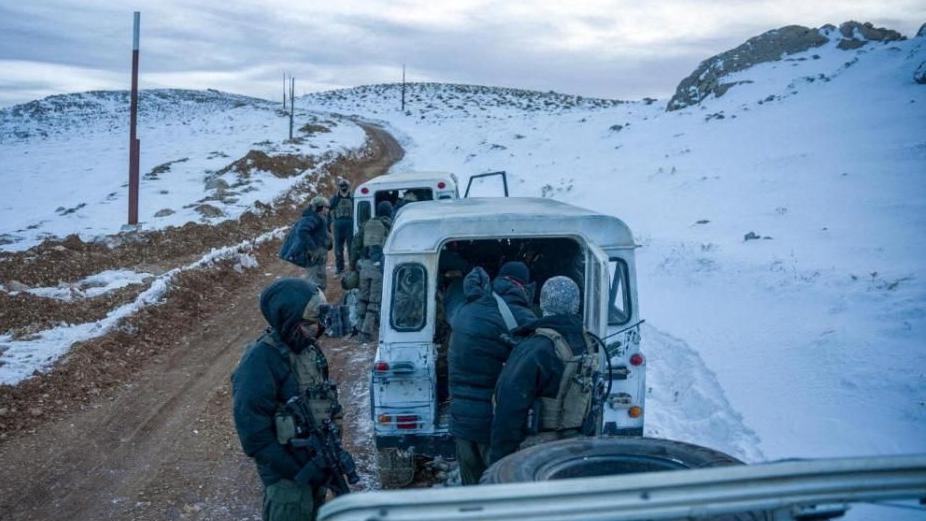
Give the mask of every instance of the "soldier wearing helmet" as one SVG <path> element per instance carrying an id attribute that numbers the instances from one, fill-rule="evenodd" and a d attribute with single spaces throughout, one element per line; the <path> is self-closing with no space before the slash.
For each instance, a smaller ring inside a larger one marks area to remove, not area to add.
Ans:
<path id="1" fill-rule="evenodd" d="M 326 289 L 326 275 L 327 253 L 331 247 L 332 243 L 328 228 L 328 214 L 330 207 L 328 200 L 322 196 L 316 196 L 311 201 L 309 206 L 303 213 L 301 218 L 292 228 L 284 241 L 279 254 L 280 258 L 306 269 L 307 279 L 322 290 Z"/>
<path id="2" fill-rule="evenodd" d="M 362 320 L 359 330 L 361 340 L 369 341 L 378 327 L 380 307 L 382 295 L 383 269 L 383 247 L 392 225 L 393 209 L 391 204 L 387 201 L 382 201 L 376 205 L 376 217 L 365 222 L 362 228 L 354 238 L 351 250 L 350 263 L 352 270 L 359 271 L 359 295 L 360 303 L 358 313 Z"/>
<path id="3" fill-rule="evenodd" d="M 350 252 L 353 234 L 353 217 L 354 201 L 350 189 L 350 185 L 347 180 L 341 179 L 338 184 L 338 191 L 331 199 L 331 213 L 334 242 L 336 273 L 341 275 L 345 266 L 344 251 Z"/>

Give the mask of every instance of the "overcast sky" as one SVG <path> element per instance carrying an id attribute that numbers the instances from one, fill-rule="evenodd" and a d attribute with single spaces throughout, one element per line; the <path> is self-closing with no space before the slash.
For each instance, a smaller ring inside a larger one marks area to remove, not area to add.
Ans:
<path id="1" fill-rule="evenodd" d="M 264 1 L 194 1 L 1 0 L 0 17 L 0 107 L 54 94 L 95 89 L 127 89 L 130 84 L 132 10 L 141 10 L 141 87 L 210 88 L 273 99 L 281 97 L 283 71 L 295 75 L 297 93 L 401 80 L 401 63 L 407 63 L 409 81 L 433 81 L 507 86 L 613 98 L 666 97 L 700 61 L 767 30 L 789 24 L 816 26 L 853 19 L 891 28 L 911 37 L 926 19 L 926 0 L 644 0 L 587 0 L 526 2 L 412 0 Z"/>

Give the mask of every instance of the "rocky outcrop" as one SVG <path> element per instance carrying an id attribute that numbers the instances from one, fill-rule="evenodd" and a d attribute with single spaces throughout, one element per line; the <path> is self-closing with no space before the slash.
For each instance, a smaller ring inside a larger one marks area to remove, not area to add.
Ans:
<path id="1" fill-rule="evenodd" d="M 926 62 L 922 62 L 917 68 L 914 72 L 914 80 L 919 84 L 926 84 Z"/>
<path id="2" fill-rule="evenodd" d="M 869 21 L 863 24 L 855 21 L 849 21 L 840 25 L 839 31 L 843 38 L 838 42 L 837 47 L 844 50 L 849 50 L 861 47 L 870 41 L 884 42 L 900 40 L 905 39 L 899 32 L 884 28 L 876 28 Z"/>
<path id="3" fill-rule="evenodd" d="M 924 23 L 919 29 L 917 33 L 916 32 L 916 37 L 926 37 L 926 23 Z"/>
<path id="4" fill-rule="evenodd" d="M 712 95 L 716 97 L 722 96 L 732 87 L 742 82 L 724 81 L 725 76 L 761 63 L 779 60 L 784 56 L 801 52 L 824 45 L 834 39 L 838 39 L 837 47 L 844 50 L 856 49 L 872 41 L 883 42 L 905 39 L 900 33 L 889 29 L 875 27 L 870 23 L 850 21 L 842 24 L 837 28 L 828 24 L 818 29 L 792 25 L 773 30 L 747 40 L 744 44 L 703 61 L 696 70 L 680 82 L 673 97 L 668 101 L 667 110 L 671 111 L 695 105 Z"/>

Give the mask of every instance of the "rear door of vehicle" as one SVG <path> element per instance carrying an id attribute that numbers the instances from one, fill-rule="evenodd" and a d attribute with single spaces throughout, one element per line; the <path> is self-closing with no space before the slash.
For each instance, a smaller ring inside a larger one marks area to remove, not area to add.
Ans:
<path id="1" fill-rule="evenodd" d="M 493 183 L 487 180 L 498 176 L 501 182 L 501 192 L 505 198 L 509 196 L 507 177 L 506 171 L 497 171 L 471 175 L 469 178 L 466 190 L 464 194 L 464 198 L 472 197 L 489 197 L 491 196 L 498 197 L 499 190 L 496 188 L 492 188 Z"/>
<path id="2" fill-rule="evenodd" d="M 646 361 L 640 349 L 640 325 L 636 294 L 633 249 L 617 249 L 608 251 L 608 271 L 609 277 L 605 312 L 606 333 L 603 337 L 610 360 L 610 390 L 604 406 L 604 434 L 643 435 Z"/>

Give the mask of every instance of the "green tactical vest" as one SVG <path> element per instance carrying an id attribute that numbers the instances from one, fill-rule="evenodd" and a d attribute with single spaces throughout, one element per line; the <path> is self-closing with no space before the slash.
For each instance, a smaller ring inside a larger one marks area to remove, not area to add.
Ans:
<path id="1" fill-rule="evenodd" d="M 388 230 L 385 224 L 379 218 L 375 218 L 365 222 L 363 229 L 363 246 L 366 248 L 370 248 L 377 247 L 381 250 L 385 243 Z"/>
<path id="2" fill-rule="evenodd" d="M 311 345 L 298 354 L 289 351 L 290 366 L 297 383 L 300 395 L 327 382 L 328 363 L 324 355 L 317 346 Z M 310 410 L 316 421 L 338 417 L 340 410 L 336 393 L 332 391 L 321 395 L 311 395 L 308 401 Z M 278 443 L 286 444 L 295 436 L 295 427 L 293 418 L 283 413 L 282 408 L 276 413 L 275 422 Z"/>
<path id="3" fill-rule="evenodd" d="M 344 198 L 340 198 L 337 206 L 333 208 L 331 213 L 335 219 L 350 219 L 353 215 L 353 200 L 348 197 Z"/>
<path id="4" fill-rule="evenodd" d="M 584 335 L 586 343 L 586 355 L 575 356 L 567 341 L 555 330 L 547 328 L 538 328 L 534 333 L 547 338 L 553 343 L 557 357 L 565 364 L 556 398 L 541 398 L 540 423 L 540 432 L 572 430 L 580 428 L 591 410 L 595 385 L 595 377 L 599 367 L 598 344 L 586 334 Z"/>

